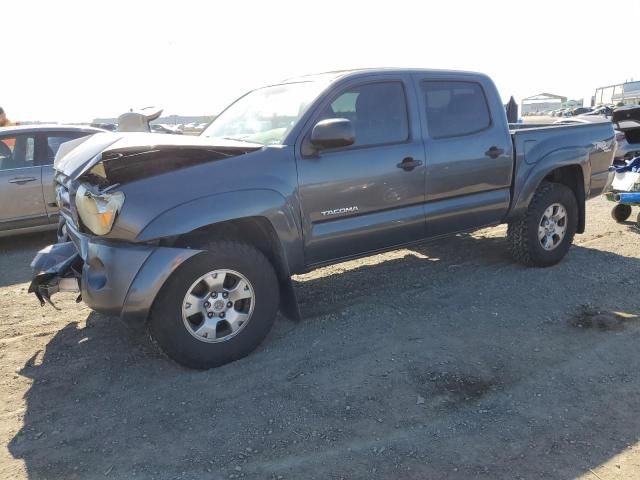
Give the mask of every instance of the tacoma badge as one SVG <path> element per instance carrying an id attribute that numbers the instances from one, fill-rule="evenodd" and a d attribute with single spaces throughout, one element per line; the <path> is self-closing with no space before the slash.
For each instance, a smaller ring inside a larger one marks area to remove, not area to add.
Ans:
<path id="1" fill-rule="evenodd" d="M 350 206 L 352 207 L 346 207 L 323 211 L 320 213 L 324 216 L 328 216 L 340 214 L 345 213 L 357 212 L 359 207 L 355 206 Z"/>

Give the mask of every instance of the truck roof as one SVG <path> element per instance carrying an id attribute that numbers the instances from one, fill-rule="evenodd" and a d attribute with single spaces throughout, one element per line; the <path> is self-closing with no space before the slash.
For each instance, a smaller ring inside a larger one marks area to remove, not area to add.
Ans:
<path id="1" fill-rule="evenodd" d="M 360 68 L 323 72 L 298 76 L 285 79 L 281 83 L 292 83 L 302 81 L 324 80 L 333 81 L 339 78 L 363 76 L 368 74 L 387 73 L 400 73 L 404 74 L 409 73 L 427 73 L 450 74 L 469 75 L 486 76 L 480 72 L 450 70 L 419 68 L 374 67 L 376 68 Z"/>
<path id="2" fill-rule="evenodd" d="M 4 127 L 0 127 L 0 134 L 15 133 L 28 133 L 42 131 L 53 131 L 66 132 L 71 131 L 95 133 L 104 132 L 105 130 L 83 125 L 48 124 L 26 124 L 22 125 L 16 125 Z"/>

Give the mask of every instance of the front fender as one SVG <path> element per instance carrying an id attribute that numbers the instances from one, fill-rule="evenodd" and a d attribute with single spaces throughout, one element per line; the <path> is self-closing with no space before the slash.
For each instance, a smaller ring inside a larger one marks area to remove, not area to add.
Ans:
<path id="1" fill-rule="evenodd" d="M 270 222 L 280 242 L 288 276 L 303 265 L 303 251 L 300 226 L 290 201 L 276 191 L 267 189 L 250 189 L 216 194 L 198 198 L 169 209 L 154 218 L 137 236 L 136 241 L 142 242 L 180 235 L 221 222 L 251 217 L 264 217 Z"/>
<path id="2" fill-rule="evenodd" d="M 516 173 L 512 208 L 508 216 L 507 221 L 521 217 L 525 212 L 529 205 L 538 187 L 547 176 L 557 169 L 569 166 L 579 166 L 582 172 L 584 192 L 589 192 L 589 180 L 591 177 L 589 157 L 589 151 L 585 148 L 568 148 L 556 150 L 544 156 L 538 161 L 534 163 L 520 162 L 520 171 Z M 584 202 L 585 198 L 577 199 L 579 203 Z"/>

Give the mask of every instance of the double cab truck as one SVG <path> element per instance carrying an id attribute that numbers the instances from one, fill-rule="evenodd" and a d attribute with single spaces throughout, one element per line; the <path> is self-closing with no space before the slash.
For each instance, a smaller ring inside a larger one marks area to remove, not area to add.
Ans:
<path id="1" fill-rule="evenodd" d="M 97 311 L 120 316 L 127 324 L 145 326 L 166 355 L 191 368 L 211 368 L 247 356 L 267 335 L 279 310 L 286 316 L 299 317 L 291 276 L 323 266 L 415 243 L 493 225 L 508 223 L 508 246 L 515 260 L 531 267 L 548 267 L 560 261 L 570 248 L 575 234 L 585 230 L 585 201 L 606 191 L 612 180 L 611 166 L 616 146 L 613 127 L 609 121 L 557 126 L 508 125 L 502 102 L 491 78 L 477 73 L 412 69 L 364 69 L 305 76 L 251 91 L 224 110 L 198 137 L 118 132 L 99 133 L 63 144 L 55 160 L 55 190 L 61 218 L 58 243 L 40 251 L 32 263 L 35 273 L 30 289 L 44 305 L 58 291 L 78 291 L 86 304 Z"/>

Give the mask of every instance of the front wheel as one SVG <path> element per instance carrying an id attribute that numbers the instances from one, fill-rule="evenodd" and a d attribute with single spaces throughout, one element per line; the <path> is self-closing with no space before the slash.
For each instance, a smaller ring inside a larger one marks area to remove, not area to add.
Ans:
<path id="1" fill-rule="evenodd" d="M 271 329 L 279 307 L 279 286 L 273 267 L 262 253 L 251 246 L 242 243 L 229 241 L 218 241 L 209 245 L 208 251 L 192 257 L 169 278 L 159 293 L 152 308 L 148 327 L 151 336 L 168 356 L 179 363 L 190 368 L 205 369 L 219 366 L 246 356 L 257 347 Z"/>
<path id="2" fill-rule="evenodd" d="M 536 192 L 524 216 L 519 220 L 509 224 L 507 237 L 510 251 L 514 259 L 528 266 L 545 267 L 556 264 L 565 256 L 571 245 L 577 229 L 578 217 L 578 208 L 576 199 L 573 191 L 563 184 L 548 182 L 543 182 Z"/>

